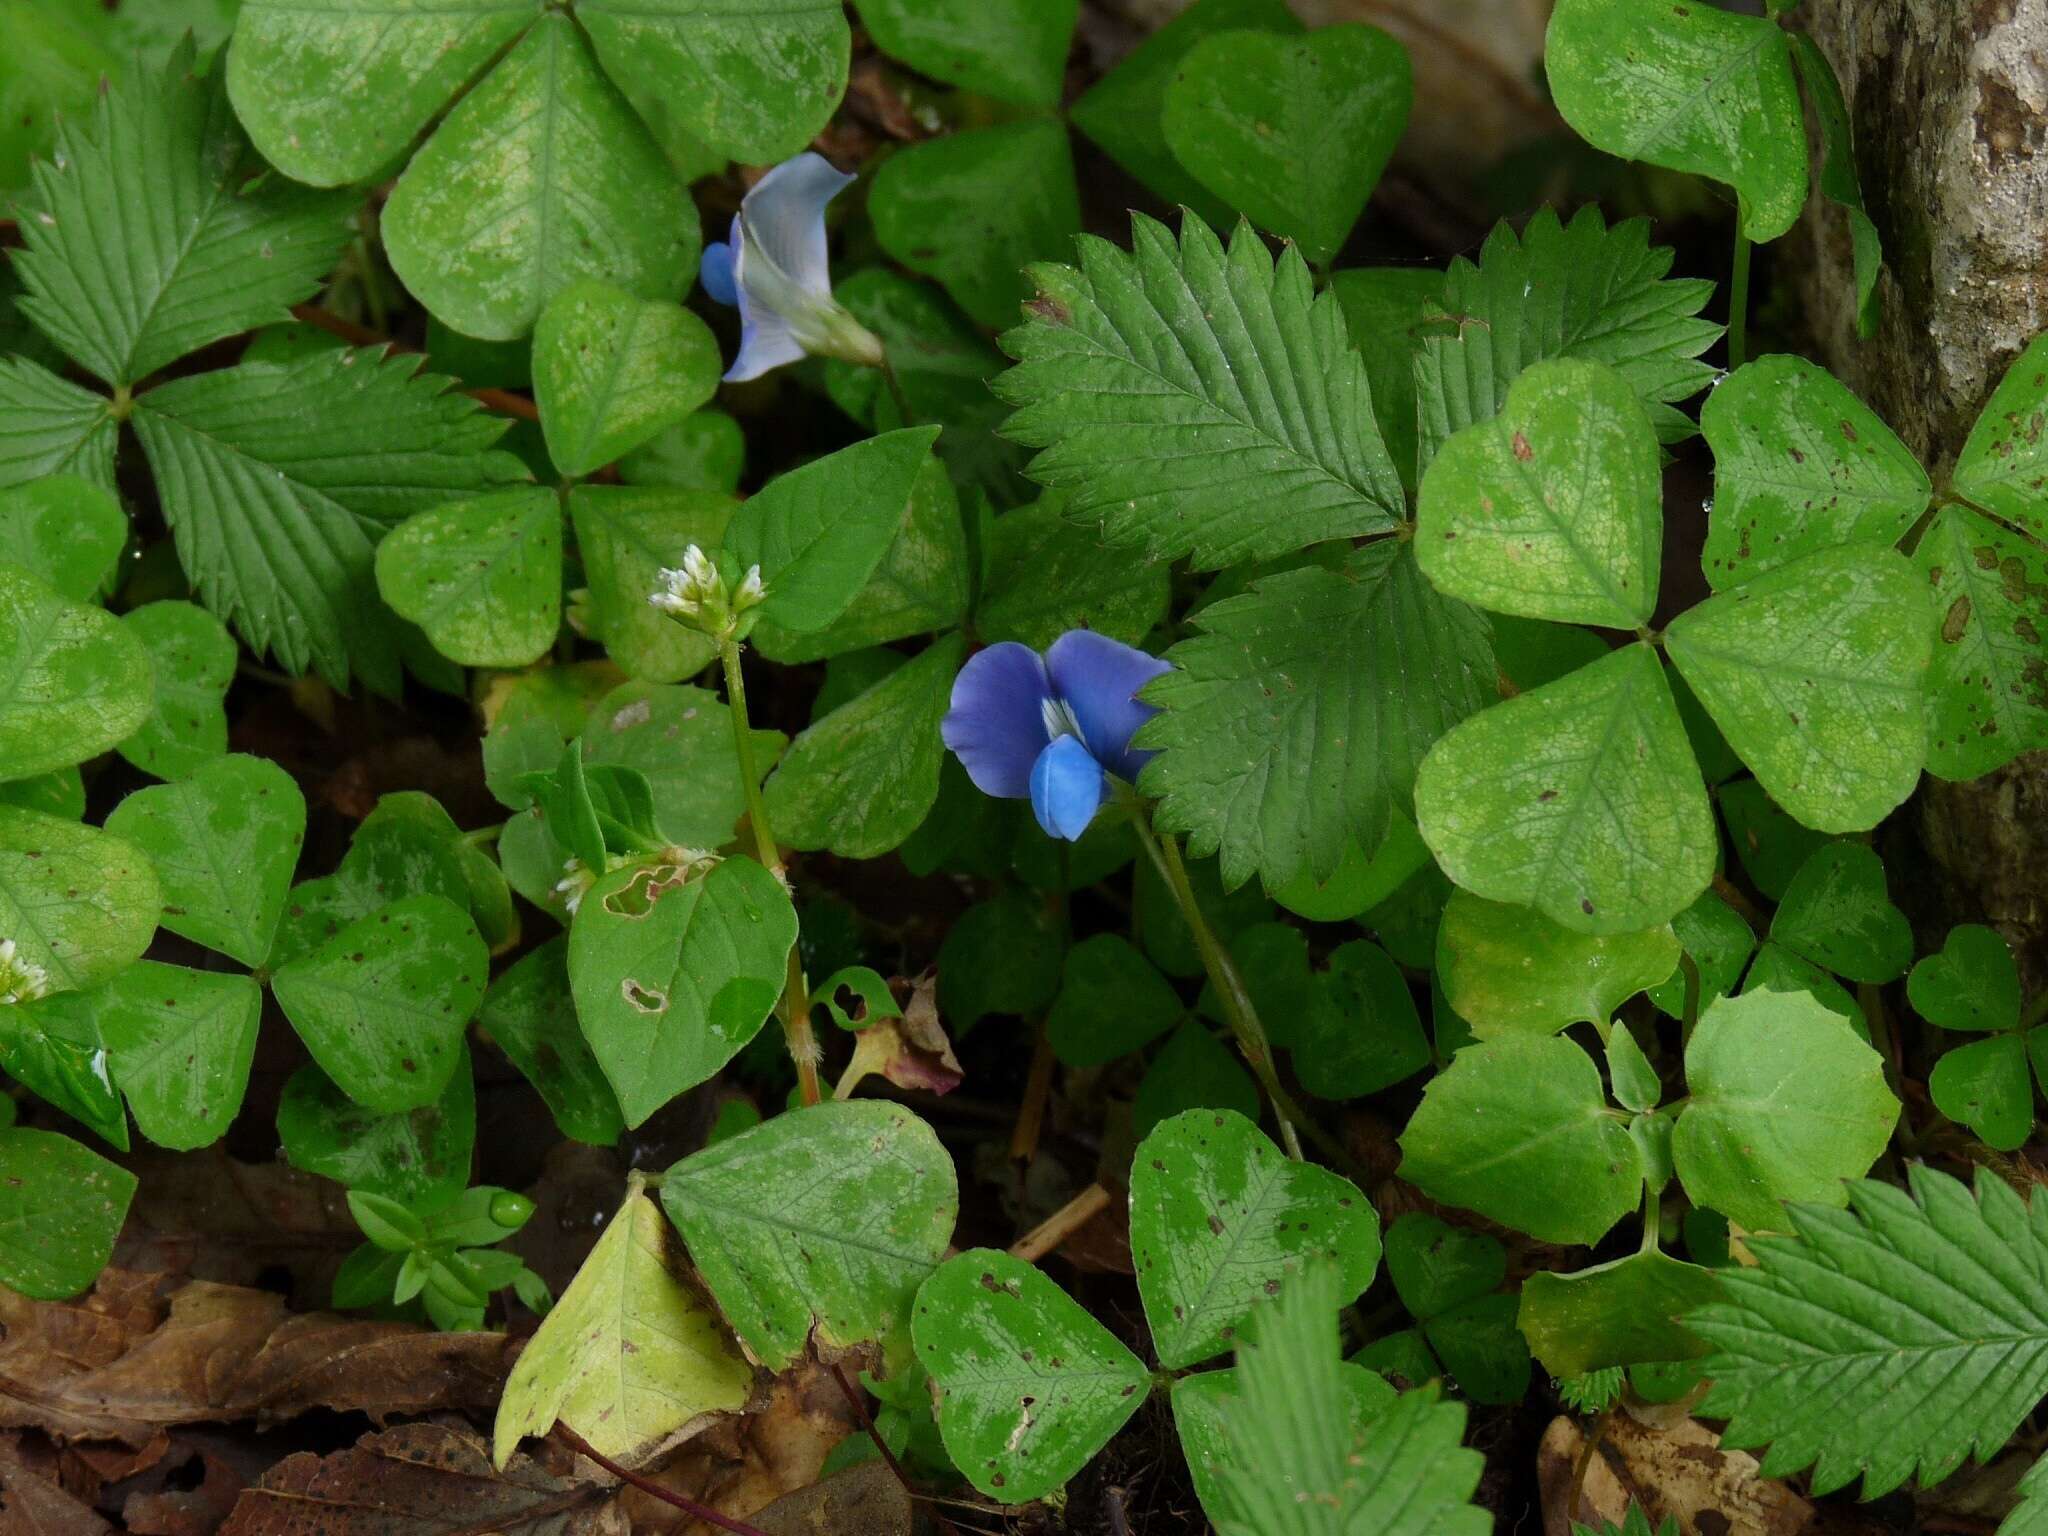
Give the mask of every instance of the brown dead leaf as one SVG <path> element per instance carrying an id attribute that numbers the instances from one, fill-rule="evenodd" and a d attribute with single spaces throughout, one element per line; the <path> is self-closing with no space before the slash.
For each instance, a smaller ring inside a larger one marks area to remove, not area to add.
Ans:
<path id="1" fill-rule="evenodd" d="M 1545 1536 L 1569 1536 L 1572 1518 L 1597 1528 L 1622 1521 L 1632 1500 L 1641 1504 L 1653 1528 L 1675 1516 L 1683 1536 L 1799 1536 L 1814 1518 L 1814 1506 L 1781 1482 L 1758 1477 L 1759 1461 L 1742 1451 L 1720 1449 L 1716 1433 L 1692 1419 L 1661 1429 L 1647 1428 L 1623 1414 L 1613 1414 L 1587 1470 L 1576 1510 L 1566 1509 L 1586 1441 L 1585 1431 L 1569 1416 L 1555 1419 L 1543 1435 L 1537 1458 Z"/>
<path id="2" fill-rule="evenodd" d="M 769 1536 L 909 1536 L 913 1528 L 913 1506 L 906 1488 L 879 1459 L 858 1464 L 824 1481 L 789 1493 L 748 1517 L 748 1522 Z"/>
<path id="3" fill-rule="evenodd" d="M 7 1332 L 0 1349 L 0 1427 L 34 1427 L 61 1439 L 113 1440 L 144 1447 L 167 1425 L 248 1418 L 265 1425 L 318 1407 L 382 1416 L 465 1408 L 487 1413 L 494 1405 L 514 1351 L 505 1336 L 488 1333 L 437 1333 L 409 1325 L 287 1311 L 283 1299 L 270 1292 L 199 1282 L 186 1283 L 141 1306 L 135 1275 L 109 1270 L 84 1302 L 37 1303 L 0 1286 L 0 1320 Z"/>
<path id="4" fill-rule="evenodd" d="M 834 1089 L 835 1097 L 844 1099 L 866 1076 L 878 1074 L 900 1087 L 946 1095 L 961 1084 L 964 1074 L 941 1021 L 936 1004 L 936 972 L 929 968 L 915 979 L 895 977 L 888 983 L 902 1012 L 899 1016 L 880 1019 L 856 1031 L 853 1055 Z M 864 1004 L 853 1016 L 858 1020 L 865 1012 Z"/>
<path id="5" fill-rule="evenodd" d="M 130 1536 L 214 1536 L 235 1506 L 245 1485 L 242 1477 L 218 1457 L 201 1452 L 202 1481 L 196 1488 L 130 1494 L 122 1505 L 122 1520 Z"/>
<path id="6" fill-rule="evenodd" d="M 492 1469 L 487 1443 L 466 1427 L 430 1421 L 365 1435 L 354 1447 L 323 1457 L 307 1452 L 288 1456 L 241 1496 L 218 1536 L 521 1536 L 629 1536 L 629 1527 L 610 1489 L 569 1479 L 566 1454 L 546 1464 L 519 1452 L 501 1475 Z"/>
<path id="7" fill-rule="evenodd" d="M 53 1482 L 37 1474 L 13 1446 L 0 1446 L 0 1536 L 112 1536 L 112 1527 L 92 1509 Z"/>

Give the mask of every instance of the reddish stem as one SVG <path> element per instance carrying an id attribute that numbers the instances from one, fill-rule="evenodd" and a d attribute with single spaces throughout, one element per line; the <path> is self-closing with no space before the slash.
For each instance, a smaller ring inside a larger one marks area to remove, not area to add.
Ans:
<path id="1" fill-rule="evenodd" d="M 626 1468 L 598 1451 L 576 1432 L 558 1421 L 552 1432 L 555 1438 L 623 1482 L 699 1520 L 740 1536 L 768 1536 L 760 1528 L 725 1515 Z"/>

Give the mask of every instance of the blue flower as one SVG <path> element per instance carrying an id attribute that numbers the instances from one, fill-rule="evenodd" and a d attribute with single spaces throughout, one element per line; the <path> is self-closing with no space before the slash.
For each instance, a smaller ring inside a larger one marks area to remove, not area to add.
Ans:
<path id="1" fill-rule="evenodd" d="M 957 676 L 941 737 L 981 791 L 1000 798 L 1029 798 L 1039 823 L 1049 835 L 1077 841 L 1089 826 L 1107 791 L 1107 774 L 1132 782 L 1152 753 L 1131 748 L 1133 732 L 1158 710 L 1135 697 L 1141 687 L 1171 668 L 1164 661 L 1090 631 L 1077 629 L 1060 637 L 1043 656 L 1018 642 L 996 643 L 973 656 Z"/>
<path id="2" fill-rule="evenodd" d="M 738 306 L 742 320 L 742 349 L 724 378 L 729 382 L 747 381 L 810 354 L 833 357 L 868 366 L 881 365 L 882 343 L 832 298 L 824 220 L 825 206 L 856 177 L 839 172 L 816 153 L 805 152 L 773 168 L 746 194 L 731 227 L 729 242 L 713 243 L 703 253 L 699 275 L 707 293 L 719 303 Z"/>

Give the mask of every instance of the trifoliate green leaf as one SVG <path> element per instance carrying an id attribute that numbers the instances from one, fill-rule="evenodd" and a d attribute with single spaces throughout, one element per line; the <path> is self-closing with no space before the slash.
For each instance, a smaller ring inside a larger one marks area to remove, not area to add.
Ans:
<path id="1" fill-rule="evenodd" d="M 1916 786 L 1928 750 L 1923 690 L 1934 639 L 1925 590 L 1901 555 L 1869 546 L 1838 546 L 1771 570 L 1680 615 L 1666 630 L 1666 651 L 1730 743 L 1781 807 L 1811 828 L 1828 832 L 1865 831 L 1897 807 Z"/>
<path id="2" fill-rule="evenodd" d="M 2042 477 L 2048 473 L 2048 444 L 2044 444 L 2048 405 L 2048 335 L 2037 336 L 2012 363 L 1984 407 L 1958 457 L 1953 473 L 1954 490 L 1974 505 L 2036 537 L 2048 536 L 2048 498 L 2041 490 Z"/>
<path id="3" fill-rule="evenodd" d="M 636 1126 L 677 1094 L 709 1078 L 757 1034 L 783 990 L 787 957 L 798 933 L 795 911 L 781 882 L 755 861 L 736 855 L 701 875 L 667 863 L 630 865 L 605 875 L 581 898 L 572 927 L 568 960 L 572 990 L 585 1036 L 618 1097 L 628 1127 Z"/>
<path id="4" fill-rule="evenodd" d="M 464 666 L 517 668 L 534 662 L 552 646 L 561 623 L 562 511 L 554 491 L 539 486 L 500 491 L 416 513 L 390 532 L 376 548 L 375 571 L 379 591 L 397 614 L 419 625 L 441 655 Z"/>
<path id="5" fill-rule="evenodd" d="M 707 403 L 717 388 L 721 362 L 716 340 L 698 317 L 671 301 L 638 299 L 616 284 L 592 279 L 565 287 L 550 301 L 535 328 L 533 347 L 535 395 L 551 459 L 562 475 L 580 478 L 622 457 Z"/>
<path id="6" fill-rule="evenodd" d="M 1726 589 L 1817 550 L 1843 544 L 1894 545 L 1926 507 L 1932 489 L 1926 471 L 1887 425 L 1832 375 L 1800 357 L 1780 354 L 1758 359 L 1737 370 L 1712 392 L 1701 412 L 1701 429 L 1715 455 L 1715 495 L 1702 559 L 1710 586 Z"/>
<path id="7" fill-rule="evenodd" d="M 276 1116 L 283 1156 L 294 1167 L 334 1181 L 356 1192 L 370 1192 L 426 1211 L 447 1203 L 468 1184 L 472 1168 L 476 1120 L 474 1079 L 465 1047 L 441 1095 L 432 1102 L 404 1112 L 380 1113 L 359 1105 L 311 1062 L 294 1073 L 284 1087 Z"/>
<path id="8" fill-rule="evenodd" d="M 911 1325 L 916 1354 L 933 1381 L 938 1422 L 948 1455 L 979 1491 L 1004 1503 L 1026 1503 L 1058 1488 L 1083 1467 L 1141 1406 L 1151 1386 L 1145 1365 L 1091 1315 L 1037 1268 L 1001 1252 L 974 1248 L 942 1263 L 918 1291 Z"/>
<path id="9" fill-rule="evenodd" d="M 1251 1121 L 1230 1111 L 1195 1109 L 1176 1115 L 1153 1128 L 1136 1151 L 1131 1178 L 1131 1242 L 1141 1298 L 1160 1363 L 1173 1368 L 1191 1367 L 1231 1348 L 1254 1309 L 1306 1263 L 1329 1261 L 1339 1270 L 1338 1301 L 1347 1305 L 1366 1289 L 1377 1269 L 1381 1246 L 1377 1214 L 1351 1181 L 1318 1166 L 1288 1159 Z"/>
<path id="10" fill-rule="evenodd" d="M 1930 1022 L 1949 1030 L 1990 1031 L 2011 1030 L 2020 1023 L 2022 995 L 2020 976 L 2010 945 L 1997 930 L 1982 924 L 1960 924 L 1950 930 L 1940 951 L 1918 960 L 1908 978 L 1908 996 L 1915 1010 Z"/>
<path id="11" fill-rule="evenodd" d="M 1271 234 L 1296 242 L 1310 262 L 1326 266 L 1348 238 L 1406 126 L 1413 93 L 1411 64 L 1402 45 L 1379 28 L 1355 23 L 1327 26 L 1296 38 L 1262 30 L 1218 32 L 1200 41 L 1182 57 L 1165 92 L 1162 126 L 1168 146 L 1182 167 L 1216 197 Z"/>
<path id="12" fill-rule="evenodd" d="M 1772 18 L 1733 14 L 1711 5 L 1672 5 L 1663 0 L 1560 0 L 1546 34 L 1545 65 L 1559 111 L 1580 135 L 1611 155 L 1702 175 L 1735 187 L 1743 236 L 1759 242 L 1774 240 L 1794 224 L 1807 198 L 1807 154 L 1804 119 L 1786 31 Z"/>
<path id="13" fill-rule="evenodd" d="M 108 1261 L 137 1184 L 135 1176 L 70 1138 L 44 1131 L 12 1127 L 0 1131 L 0 1281 L 30 1297 L 60 1301 L 87 1289 Z"/>
<path id="14" fill-rule="evenodd" d="M 1514 1031 L 1553 1033 L 1584 1020 L 1604 1028 L 1624 1001 L 1671 974 L 1680 949 L 1669 923 L 1632 933 L 1596 936 L 1565 929 L 1534 909 L 1484 900 L 1465 891 L 1456 891 L 1446 906 L 1437 940 L 1436 969 L 1446 999 L 1481 1039 Z"/>
<path id="15" fill-rule="evenodd" d="M 1592 1244 L 1636 1206 L 1644 1183 L 1638 1154 L 1623 1124 L 1609 1113 L 1598 1067 L 1580 1046 L 1565 1037 L 1512 1035 L 1461 1050 L 1433 1081 L 1401 1139 L 1401 1177 L 1431 1196 L 1552 1242 Z"/>
<path id="16" fill-rule="evenodd" d="M 1839 1017 L 1805 994 L 1749 991 L 1739 998 L 1722 998 L 1704 1011 L 1684 1053 L 1689 1099 L 1677 1120 L 1672 1149 L 1677 1174 L 1691 1199 L 1753 1230 L 1784 1230 L 1784 1202 L 1844 1203 L 1848 1180 L 1861 1177 L 1887 1146 L 1900 1106 L 1885 1083 L 1882 1058 Z"/>
<path id="17" fill-rule="evenodd" d="M 1013 324 L 1030 292 L 1025 273 L 1030 264 L 1064 257 L 1082 226 L 1069 137 L 1057 119 L 1037 119 L 957 132 L 900 149 L 880 165 L 869 192 L 869 211 L 881 249 L 913 271 L 934 278 L 981 325 L 996 329 Z"/>
<path id="18" fill-rule="evenodd" d="M 7 779 L 20 778 L 86 761 L 124 741 L 148 720 L 154 703 L 154 669 L 148 652 L 130 631 L 98 605 L 71 601 L 22 567 L 0 563 L 0 692 L 0 759 Z"/>
<path id="19" fill-rule="evenodd" d="M 668 1226 L 636 1177 L 629 1181 L 627 1198 L 518 1359 L 506 1383 L 494 1427 L 493 1458 L 502 1468 L 525 1435 L 546 1435 L 557 1422 L 566 1423 L 602 1454 L 631 1463 L 644 1459 L 700 1413 L 738 1411 L 750 1396 L 754 1377 L 717 1318 L 676 1276 Z"/>
<path id="20" fill-rule="evenodd" d="M 1444 735 L 1418 769 L 1415 794 L 1418 826 L 1446 873 L 1462 887 L 1496 901 L 1530 905 L 1567 929 L 1592 934 L 1632 933 L 1668 921 L 1704 891 L 1714 871 L 1719 845 L 1705 791 L 1662 669 L 1650 647 L 1632 644 L 1562 679 L 1487 710 Z"/>
<path id="21" fill-rule="evenodd" d="M 32 984 L 28 994 L 0 1010 L 0 1069 L 49 1104 L 90 1129 L 115 1150 L 128 1152 L 130 1141 L 125 1104 L 110 1074 L 105 1039 L 97 1017 L 97 993 L 64 992 L 37 999 Z M 18 955 L 8 969 L 8 993 L 16 992 L 20 970 Z"/>
<path id="22" fill-rule="evenodd" d="M 68 473 L 30 481 L 0 493 L 0 561 L 19 565 L 73 602 L 93 602 L 106 589 L 129 533 L 129 522 L 112 490 Z"/>
<path id="23" fill-rule="evenodd" d="M 1490 610 L 1528 617 L 1627 629 L 1646 624 L 1656 605 L 1663 523 L 1660 458 L 1654 432 L 1626 378 L 1600 363 L 1554 358 L 1533 364 L 1514 381 L 1498 415 L 1464 428 L 1443 443 L 1420 483 L 1415 541 L 1418 561 L 1437 589 Z"/>
<path id="24" fill-rule="evenodd" d="M 1098 531 L 1075 524 L 1064 516 L 1064 498 L 1055 493 L 996 518 L 987 535 L 988 572 L 983 584 L 986 595 L 977 614 L 977 631 L 988 644 L 1011 639 L 1041 650 L 1069 629 L 1086 628 L 1136 646 L 1166 614 L 1169 597 L 1169 566 L 1105 547 Z"/>
<path id="25" fill-rule="evenodd" d="M 1495 677 L 1483 618 L 1462 603 L 1442 597 L 1425 580 L 1400 543 L 1384 540 L 1354 552 L 1342 573 L 1311 567 L 1276 575 L 1197 614 L 1200 632 L 1167 653 L 1175 669 L 1147 688 L 1145 698 L 1163 710 L 1138 733 L 1139 746 L 1164 749 L 1144 772 L 1145 788 L 1160 797 L 1159 824 L 1188 834 L 1196 856 L 1219 853 L 1225 885 L 1235 887 L 1257 871 L 1268 887 L 1280 887 L 1304 870 L 1327 879 L 1351 844 L 1377 849 L 1396 810 L 1406 811 L 1417 767 L 1432 744 L 1494 696 Z"/>
<path id="26" fill-rule="evenodd" d="M 1121 934 L 1101 933 L 1082 940 L 1067 952 L 1059 991 L 1046 1017 L 1046 1038 L 1058 1059 L 1073 1067 L 1098 1066 L 1142 1048 L 1177 1023 L 1187 1013 L 1184 1003 L 1163 976 Z"/>
<path id="27" fill-rule="evenodd" d="M 391 266 L 410 291 L 443 322 L 470 336 L 508 341 L 526 335 L 554 295 L 579 279 L 601 279 L 648 299 L 676 297 L 687 288 L 700 254 L 700 222 L 660 148 L 596 60 L 584 35 L 565 13 L 546 11 L 521 40 L 443 120 L 397 182 L 383 210 L 380 224 Z"/>
<path id="28" fill-rule="evenodd" d="M 1823 161 L 1816 180 L 1820 193 L 1846 211 L 1850 233 L 1859 335 L 1866 341 L 1875 337 L 1879 322 L 1878 281 L 1884 258 L 1880 234 L 1866 210 L 1856 161 L 1854 134 L 1842 86 L 1824 52 L 1809 32 L 1788 30 L 1788 38 L 1820 132 Z"/>
<path id="29" fill-rule="evenodd" d="M 145 951 L 156 931 L 161 902 L 157 877 L 149 859 L 135 845 L 101 830 L 28 809 L 0 805 L 0 943 L 14 942 L 13 963 L 41 973 L 40 992 L 84 989 L 123 970 Z"/>
<path id="30" fill-rule="evenodd" d="M 154 702 L 149 718 L 116 748 L 127 761 L 159 778 L 173 780 L 187 777 L 225 753 L 229 742 L 224 698 L 236 675 L 239 653 L 235 641 L 218 619 L 193 603 L 172 600 L 147 603 L 124 614 L 121 622 L 151 656 L 155 679 Z"/>
<path id="31" fill-rule="evenodd" d="M 2048 1309 L 2038 1278 L 2048 1261 L 2048 1204 L 2029 1207 L 1994 1172 L 1980 1168 L 1974 1195 L 1959 1181 L 1916 1162 L 1906 1164 L 1910 1192 L 1869 1180 L 1847 1186 L 1848 1211 L 1801 1205 L 1789 1212 L 1793 1236 L 1747 1238 L 1756 1266 L 1721 1271 L 1726 1301 L 1687 1316 L 1687 1326 L 1716 1347 L 1703 1372 L 1714 1383 L 1700 1411 L 1729 1420 L 1722 1443 L 1739 1449 L 1768 1445 L 1763 1475 L 1783 1477 L 1811 1465 L 1814 1494 L 1832 1493 L 1862 1474 L 1865 1498 L 1888 1493 L 1917 1472 L 1923 1485 L 1939 1482 L 1970 1457 L 1988 1461 L 2048 1392 Z"/>
<path id="32" fill-rule="evenodd" d="M 1869 845 L 1845 840 L 1825 844 L 1808 858 L 1784 893 L 1772 921 L 1769 939 L 1828 971 L 1858 982 L 1879 983 L 1894 980 L 1905 972 L 1913 957 L 1912 931 L 1905 916 L 1889 899 L 1883 862 Z"/>
<path id="33" fill-rule="evenodd" d="M 1914 567 L 1930 584 L 1936 621 L 1936 641 L 1926 684 L 1929 735 L 1928 770 L 1943 779 L 1966 780 L 1986 773 L 2048 743 L 2048 658 L 2041 639 L 2048 624 L 2048 550 L 1969 507 L 1945 506 L 1922 536 L 1913 556 Z"/>
<path id="34" fill-rule="evenodd" d="M 24 357 L 0 357 L 0 486 L 12 486 L 54 475 L 77 475 L 111 492 L 114 488 L 114 458 L 119 429 L 105 398 L 76 386 Z"/>
<path id="35" fill-rule="evenodd" d="M 287 318 L 290 305 L 313 296 L 352 233 L 355 195 L 317 192 L 274 177 L 246 186 L 247 148 L 216 73 L 196 76 L 190 46 L 177 48 L 163 71 L 136 71 L 120 85 L 99 92 L 88 125 L 65 124 L 57 153 L 35 169 L 31 212 L 20 224 L 26 248 L 13 257 L 27 291 L 19 306 L 59 347 L 110 384 L 127 386 L 214 341 Z"/>
<path id="36" fill-rule="evenodd" d="M 2012 1152 L 2024 1144 L 2035 1125 L 2033 1080 L 2029 1060 L 2032 1036 L 2009 1031 L 1944 1051 L 1927 1078 L 1927 1091 L 1936 1108 L 1951 1120 L 1967 1127 L 1987 1146 L 1999 1151 Z"/>
<path id="37" fill-rule="evenodd" d="M 1029 107 L 1056 108 L 1061 98 L 1067 55 L 1078 13 L 1078 0 L 856 0 L 855 9 L 878 49 L 921 73 L 979 94 Z"/>
<path id="38" fill-rule="evenodd" d="M 1080 267 L 1039 265 L 1031 273 L 1038 290 L 1025 323 L 1002 338 L 1018 365 L 994 382 L 998 395 L 1017 408 L 1005 434 L 1038 450 L 1029 472 L 1046 485 L 1071 489 L 1068 516 L 1102 524 L 1107 541 L 1165 558 L 1189 555 L 1203 569 L 1294 552 L 1317 541 L 1390 530 L 1405 506 L 1404 492 L 1376 427 L 1365 366 L 1350 348 L 1338 299 L 1316 296 L 1300 253 L 1284 250 L 1276 263 L 1250 228 L 1241 225 L 1228 248 L 1198 219 L 1184 218 L 1178 243 L 1163 224 L 1135 215 L 1131 254 L 1091 237 L 1080 242 Z"/>
<path id="39" fill-rule="evenodd" d="M 464 1032 L 484 993 L 489 956 L 467 912 L 440 896 L 406 897 L 344 927 L 332 938 L 278 970 L 271 982 L 276 999 L 320 1066 L 358 1103 L 386 1114 L 412 1109 L 438 1098 L 462 1059 Z"/>
<path id="40" fill-rule="evenodd" d="M 963 638 L 950 634 L 794 738 L 766 787 L 766 806 L 777 835 L 801 850 L 826 849 L 848 858 L 876 858 L 903 843 L 924 819 L 937 797 L 942 746 L 938 732 L 965 649 Z"/>
<path id="41" fill-rule="evenodd" d="M 610 1146 L 625 1130 L 615 1096 L 578 1028 L 567 968 L 567 937 L 563 934 L 531 951 L 492 982 L 478 1013 L 479 1026 L 541 1094 L 563 1135 L 593 1145 Z"/>
<path id="42" fill-rule="evenodd" d="M 107 1047 L 110 1068 L 144 1135 L 159 1145 L 181 1151 L 207 1146 L 225 1134 L 243 1103 L 257 1040 L 262 1000 L 260 986 L 248 976 L 192 969 L 143 960 L 92 993 L 96 1019 Z"/>
<path id="43" fill-rule="evenodd" d="M 291 776 L 269 759 L 238 754 L 215 759 L 182 781 L 148 787 L 131 794 L 107 816 L 106 829 L 140 847 L 155 865 L 162 891 L 162 926 L 254 969 L 268 960 L 304 837 L 307 813 L 303 794 Z"/>
<path id="44" fill-rule="evenodd" d="M 377 603 L 372 567 L 374 543 L 407 516 L 525 473 L 509 456 L 487 451 L 505 428 L 439 377 L 415 373 L 416 361 L 368 352 L 326 351 L 283 367 L 251 365 L 173 380 L 138 399 L 132 422 L 152 467 L 184 569 L 208 607 L 232 625 L 258 654 L 268 652 L 294 674 L 312 667 L 339 687 L 357 670 L 371 686 L 395 693 L 399 681 L 394 636 Z"/>
<path id="45" fill-rule="evenodd" d="M 1720 327 L 1697 317 L 1714 291 L 1708 280 L 1665 278 L 1674 257 L 1670 248 L 1650 246 L 1647 220 L 1631 220 L 1610 227 L 1590 204 L 1564 226 L 1548 207 L 1536 213 L 1519 236 L 1504 222 L 1487 239 L 1477 263 L 1454 258 L 1442 283 L 1442 314 L 1455 322 L 1424 338 L 1415 376 L 1421 419 L 1421 457 L 1424 468 L 1449 434 L 1497 414 L 1511 384 L 1524 368 L 1545 358 L 1568 357 L 1607 363 L 1629 379 L 1665 443 L 1689 435 L 1694 427 L 1674 405 L 1700 391 L 1714 374 L 1698 357 L 1720 334 Z"/>
<path id="46" fill-rule="evenodd" d="M 905 1338 L 914 1296 L 947 1251 L 957 1216 L 958 1190 L 952 1159 L 927 1124 L 901 1105 L 845 1100 L 794 1110 L 694 1154 L 668 1169 L 660 1191 L 663 1208 L 681 1231 L 705 1283 L 752 1356 L 777 1372 L 803 1357 L 811 1339 L 828 1352 Z"/>
<path id="47" fill-rule="evenodd" d="M 1685 952 L 1693 959 L 1701 975 L 1698 1005 L 1703 1008 L 1715 998 L 1733 992 L 1757 947 L 1757 937 L 1747 921 L 1720 897 L 1709 891 L 1673 919 L 1671 928 Z M 1682 970 L 1675 969 L 1663 982 L 1646 990 L 1651 1001 L 1668 1016 L 1682 1018 L 1685 1005 L 1686 979 Z"/>

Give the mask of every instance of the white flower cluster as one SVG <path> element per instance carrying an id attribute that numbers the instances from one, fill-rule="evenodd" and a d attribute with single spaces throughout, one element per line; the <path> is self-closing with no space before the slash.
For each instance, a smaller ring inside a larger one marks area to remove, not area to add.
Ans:
<path id="1" fill-rule="evenodd" d="M 0 1005 L 23 1003 L 35 1000 L 47 994 L 50 989 L 47 969 L 19 955 L 16 940 L 0 940 Z"/>
<path id="2" fill-rule="evenodd" d="M 764 601 L 766 593 L 759 566 L 751 566 L 737 588 L 729 594 L 715 561 L 694 543 L 685 552 L 680 569 L 662 568 L 657 574 L 663 586 L 649 595 L 648 602 L 659 610 L 717 637 L 738 637 L 752 625 L 741 626 L 741 617 Z"/>

